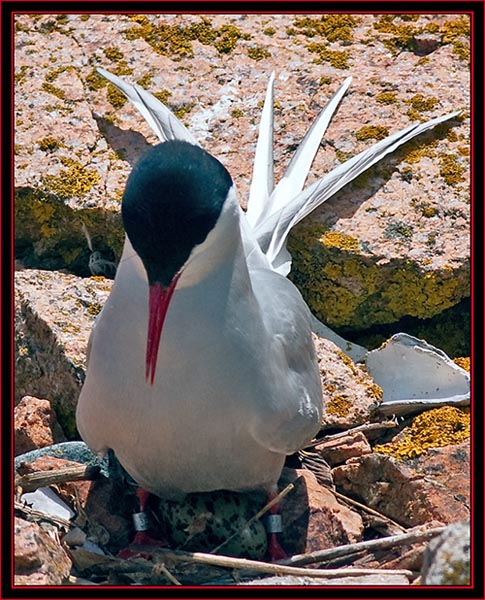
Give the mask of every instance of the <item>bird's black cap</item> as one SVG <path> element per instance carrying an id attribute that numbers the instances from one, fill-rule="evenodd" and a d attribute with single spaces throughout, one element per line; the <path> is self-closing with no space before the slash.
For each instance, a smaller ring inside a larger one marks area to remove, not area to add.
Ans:
<path id="1" fill-rule="evenodd" d="M 151 148 L 138 162 L 128 178 L 122 202 L 122 217 L 125 230 L 132 245 L 144 263 L 150 284 L 157 282 L 167 287 L 175 275 L 185 263 L 195 245 L 202 243 L 216 224 L 232 183 L 229 173 L 219 161 L 199 147 L 183 141 L 176 140 L 161 143 Z"/>

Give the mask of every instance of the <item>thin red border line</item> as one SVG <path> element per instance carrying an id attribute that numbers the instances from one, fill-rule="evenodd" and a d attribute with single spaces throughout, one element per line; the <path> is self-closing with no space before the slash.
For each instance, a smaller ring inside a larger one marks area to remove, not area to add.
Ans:
<path id="1" fill-rule="evenodd" d="M 474 82 L 474 19 L 475 13 L 471 11 L 349 11 L 337 11 L 331 10 L 328 14 L 419 14 L 470 15 L 471 19 L 470 28 L 471 53 L 470 70 L 470 83 Z M 54 14 L 104 14 L 108 15 L 129 14 L 161 14 L 160 11 L 63 11 L 16 11 L 11 13 L 11 30 L 14 34 L 13 20 L 16 15 L 33 14 L 41 14 L 45 15 Z M 162 14 L 327 14 L 322 12 L 314 13 L 310 11 L 284 11 L 276 13 L 272 11 L 243 12 L 237 11 L 201 11 L 196 13 L 175 11 L 166 11 Z M 471 150 L 470 188 L 471 206 L 471 223 L 474 218 L 474 184 L 473 180 L 474 166 L 473 146 L 474 138 L 473 126 L 471 126 L 470 144 Z M 473 315 L 474 302 L 473 259 L 472 254 L 471 273 L 471 301 L 472 305 L 471 316 L 472 325 L 471 330 L 471 342 L 470 361 L 473 365 L 474 346 Z M 241 589 L 242 586 L 179 586 L 183 589 Z M 87 586 L 27 586 L 31 589 L 78 589 L 85 590 Z M 11 116 L 11 127 L 14 132 L 14 86 L 12 85 L 11 99 L 12 103 Z M 14 258 L 13 246 L 14 234 L 14 220 L 12 211 L 11 222 L 11 243 L 12 261 Z M 12 76 L 14 72 L 14 52 L 15 48 L 14 35 L 12 35 L 11 44 L 11 50 Z M 108 589 L 132 590 L 134 586 L 103 586 L 103 590 Z M 474 111 L 474 96 L 471 92 L 470 101 L 471 124 L 473 123 Z M 471 576 L 472 584 L 469 586 L 449 586 L 453 589 L 470 589 L 473 585 L 473 560 Z M 173 589 L 173 586 L 140 586 L 145 589 Z M 257 589 L 280 589 L 280 586 L 250 586 Z M 447 586 L 426 586 L 426 589 L 447 589 Z M 359 589 L 359 586 L 338 586 L 342 589 Z M 403 589 L 408 586 L 390 586 L 385 589 Z M 365 589 L 382 589 L 382 586 L 365 586 Z M 11 168 L 12 182 L 14 181 L 14 165 L 12 160 Z M 14 370 L 11 374 L 12 392 L 14 389 Z M 283 586 L 288 589 L 301 589 L 301 586 Z M 472 451 L 470 461 L 470 472 L 474 464 Z M 13 277 L 11 282 L 12 300 L 14 291 L 14 282 Z M 13 323 L 14 311 L 12 301 L 11 312 L 11 322 Z M 473 478 L 470 478 L 471 493 L 473 498 Z M 14 135 L 10 143 L 13 158 Z M 13 337 L 12 335 L 11 348 L 13 358 Z M 472 418 L 471 423 L 472 433 L 474 430 L 474 424 Z M 471 412 L 473 415 L 474 404 L 472 401 L 471 406 Z M 329 586 L 311 586 L 318 589 Z M 11 200 L 13 206 L 13 189 L 12 185 Z M 473 226 L 471 232 L 471 240 L 473 243 Z M 289 3 L 293 0 L 281 0 L 285 3 Z M 12 554 L 12 578 L 14 572 Z M 13 585 L 16 589 L 26 587 Z M 473 549 L 473 527 L 472 529 L 472 551 Z M 471 438 L 472 446 L 474 441 L 474 434 Z M 12 437 L 12 457 L 13 455 L 13 435 Z M 259 0 L 248 0 L 255 3 Z M 204 0 L 194 0 L 201 3 Z M 431 0 L 437 3 L 440 0 Z M 471 520 L 474 515 L 471 511 Z M 44 0 L 32 0 L 41 2 Z"/>

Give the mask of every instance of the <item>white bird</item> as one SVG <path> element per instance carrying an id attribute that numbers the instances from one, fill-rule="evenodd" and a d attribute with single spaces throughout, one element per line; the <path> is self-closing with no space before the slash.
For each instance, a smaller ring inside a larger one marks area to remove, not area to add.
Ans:
<path id="1" fill-rule="evenodd" d="M 224 489 L 238 491 L 261 489 L 274 492 L 286 456 L 303 447 L 319 431 L 322 414 L 322 393 L 311 332 L 312 324 L 324 327 L 313 318 L 298 289 L 286 278 L 292 262 L 285 245 L 290 228 L 370 166 L 414 136 L 459 113 L 454 113 L 404 129 L 341 165 L 325 177 L 303 190 L 309 168 L 332 116 L 352 80 L 346 80 L 314 122 L 276 188 L 273 183 L 272 130 L 274 73 L 270 78 L 262 115 L 247 213 L 242 212 L 231 177 L 221 163 L 201 148 L 184 126 L 160 101 L 137 85 L 130 84 L 100 68 L 99 72 L 128 96 L 163 143 L 149 149 L 130 173 L 122 203 L 122 216 L 127 237 L 110 296 L 97 319 L 90 338 L 87 375 L 77 406 L 77 423 L 80 434 L 91 449 L 101 455 L 111 448 L 127 472 L 144 488 L 160 497 L 175 497 L 190 492 Z M 323 331 L 345 349 L 361 354 L 360 347 L 353 348 L 327 328 Z"/>

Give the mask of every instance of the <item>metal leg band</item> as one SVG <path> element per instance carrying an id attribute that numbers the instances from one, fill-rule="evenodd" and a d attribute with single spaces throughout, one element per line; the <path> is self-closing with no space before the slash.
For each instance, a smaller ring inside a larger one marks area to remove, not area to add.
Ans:
<path id="1" fill-rule="evenodd" d="M 149 528 L 149 524 L 147 514 L 144 512 L 140 512 L 138 513 L 134 513 L 133 515 L 133 519 L 134 527 L 135 531 L 147 531 Z"/>
<path id="2" fill-rule="evenodd" d="M 280 514 L 272 514 L 267 517 L 267 524 L 266 526 L 268 533 L 280 533 L 283 531 L 282 524 L 282 519 Z"/>

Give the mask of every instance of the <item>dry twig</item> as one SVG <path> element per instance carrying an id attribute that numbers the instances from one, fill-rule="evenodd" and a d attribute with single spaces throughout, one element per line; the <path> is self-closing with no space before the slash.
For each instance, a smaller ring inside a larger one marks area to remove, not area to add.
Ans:
<path id="1" fill-rule="evenodd" d="M 375 540 L 371 540 L 305 554 L 295 555 L 289 558 L 282 560 L 278 564 L 303 566 L 302 565 L 331 560 L 343 557 L 350 557 L 355 554 L 364 551 L 373 551 L 410 544 L 427 540 L 438 535 L 444 531 L 445 527 L 439 527 L 426 530 L 411 532 L 388 537 Z"/>
<path id="2" fill-rule="evenodd" d="M 167 559 L 177 562 L 186 562 L 200 564 L 206 564 L 221 567 L 235 569 L 244 569 L 277 575 L 300 575 L 313 577 L 330 578 L 379 574 L 386 573 L 384 574 L 403 575 L 409 578 L 413 575 L 411 571 L 403 570 L 369 569 L 354 568 L 346 569 L 311 569 L 295 567 L 276 563 L 270 563 L 259 561 L 198 552 L 191 553 L 157 548 L 155 551 L 152 547 L 141 546 L 137 546 L 136 550 L 149 552 L 155 557 L 159 557 L 163 560 Z"/>
<path id="3" fill-rule="evenodd" d="M 15 487 L 21 487 L 23 492 L 31 492 L 41 487 L 66 483 L 73 481 L 88 480 L 92 480 L 98 475 L 100 470 L 99 466 L 93 465 L 83 465 L 78 467 L 67 467 L 53 470 L 41 471 L 26 474 L 22 476 L 18 476 L 15 480 Z"/>

